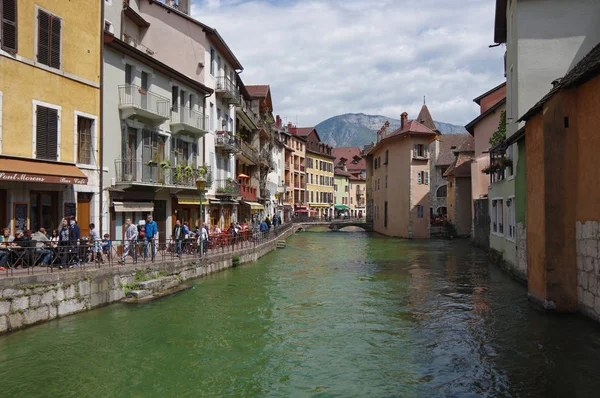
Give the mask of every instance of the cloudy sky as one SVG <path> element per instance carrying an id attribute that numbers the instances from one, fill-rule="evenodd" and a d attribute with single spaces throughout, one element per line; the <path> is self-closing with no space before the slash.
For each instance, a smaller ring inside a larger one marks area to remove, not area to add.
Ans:
<path id="1" fill-rule="evenodd" d="M 478 114 L 478 108 L 472 99 L 503 81 L 503 47 L 487 48 L 493 41 L 494 0 L 193 0 L 192 13 L 194 17 L 219 31 L 244 67 L 242 78 L 246 84 L 270 84 L 276 113 L 302 125 L 313 125 L 332 116 L 345 113 L 379 114 L 396 118 L 405 110 L 414 118 L 425 97 L 434 120 L 464 125 Z"/>

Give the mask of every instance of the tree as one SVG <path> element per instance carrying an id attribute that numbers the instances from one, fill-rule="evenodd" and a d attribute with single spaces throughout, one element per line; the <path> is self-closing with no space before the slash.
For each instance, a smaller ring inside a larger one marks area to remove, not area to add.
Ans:
<path id="1" fill-rule="evenodd" d="M 506 112 L 502 111 L 500 115 L 499 125 L 498 126 L 498 131 L 494 132 L 489 141 L 490 147 L 493 147 L 498 144 L 502 142 L 506 139 Z"/>

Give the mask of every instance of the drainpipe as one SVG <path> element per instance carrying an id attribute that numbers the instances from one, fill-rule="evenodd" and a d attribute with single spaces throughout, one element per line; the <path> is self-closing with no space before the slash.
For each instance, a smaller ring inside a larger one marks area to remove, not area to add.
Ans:
<path id="1" fill-rule="evenodd" d="M 202 165 L 206 164 L 205 157 L 205 135 L 203 135 L 202 138 Z M 211 94 L 205 95 L 204 94 L 203 107 L 203 113 L 205 117 L 206 115 L 206 100 L 212 96 L 212 92 Z M 210 119 L 213 115 L 209 115 L 209 126 L 207 126 L 207 129 L 210 128 Z"/>
<path id="2" fill-rule="evenodd" d="M 98 129 L 99 133 L 99 185 L 99 230 L 102 236 L 103 232 L 103 218 L 104 214 L 103 209 L 103 164 L 104 166 L 103 157 L 103 116 L 104 112 L 103 95 L 104 69 L 104 29 L 105 7 L 103 2 L 101 6 L 100 43 L 100 90 L 99 96 L 100 106 L 99 125 Z"/>

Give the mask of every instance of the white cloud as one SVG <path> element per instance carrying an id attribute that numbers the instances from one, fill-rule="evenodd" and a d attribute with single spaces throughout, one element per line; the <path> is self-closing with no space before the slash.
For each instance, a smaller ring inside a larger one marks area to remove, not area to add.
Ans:
<path id="1" fill-rule="evenodd" d="M 313 125 L 337 114 L 361 112 L 398 118 L 404 110 L 414 117 L 420 108 L 424 94 L 434 120 L 465 125 L 478 114 L 478 107 L 471 100 L 503 81 L 503 48 L 487 48 L 493 42 L 494 0 L 253 0 L 196 0 L 191 10 L 194 17 L 218 30 L 245 68 L 241 76 L 246 84 L 270 84 L 275 112 L 292 120 L 298 118 L 301 125 Z"/>

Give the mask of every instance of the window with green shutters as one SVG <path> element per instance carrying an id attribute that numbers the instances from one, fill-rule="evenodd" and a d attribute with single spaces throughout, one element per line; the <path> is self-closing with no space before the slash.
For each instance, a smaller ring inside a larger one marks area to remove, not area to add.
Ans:
<path id="1" fill-rule="evenodd" d="M 55 161 L 58 157 L 58 125 L 59 121 L 58 114 L 58 110 L 38 105 L 36 108 L 36 159 L 52 160 Z"/>
<path id="2" fill-rule="evenodd" d="M 18 37 L 17 12 L 17 0 L 0 0 L 0 43 L 2 50 L 13 53 L 17 52 Z"/>
<path id="3" fill-rule="evenodd" d="M 40 9 L 38 11 L 38 25 L 37 60 L 41 63 L 60 70 L 61 62 L 61 34 L 62 22 L 60 18 Z"/>

